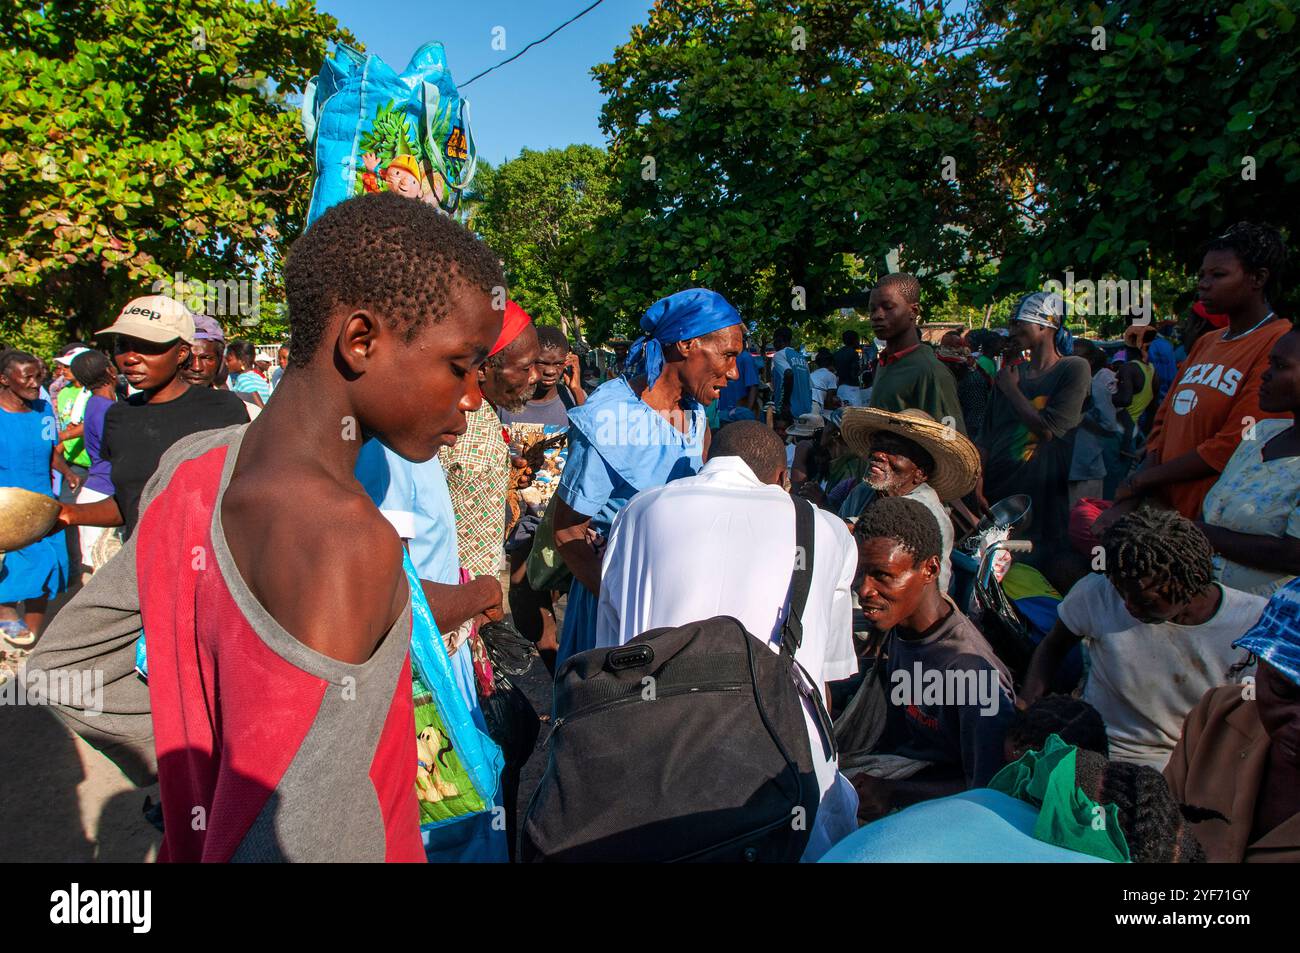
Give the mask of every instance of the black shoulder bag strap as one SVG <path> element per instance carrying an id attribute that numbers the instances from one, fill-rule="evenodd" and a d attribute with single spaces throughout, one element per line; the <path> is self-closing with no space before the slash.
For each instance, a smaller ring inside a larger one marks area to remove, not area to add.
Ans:
<path id="1" fill-rule="evenodd" d="M 820 726 L 825 758 L 834 758 L 837 754 L 833 726 L 822 695 L 823 687 L 814 684 L 806 671 L 794 656 L 802 643 L 803 635 L 802 617 L 809 596 L 814 566 L 815 508 L 808 500 L 796 496 L 792 498 L 795 510 L 795 557 L 790 586 L 790 605 L 782 627 L 780 652 L 790 660 L 797 688 L 813 705 Z"/>
<path id="2" fill-rule="evenodd" d="M 792 498 L 795 510 L 795 558 L 790 587 L 790 605 L 782 628 L 780 649 L 782 653 L 792 658 L 801 645 L 803 634 L 802 617 L 810 591 L 814 560 L 814 522 L 815 516 L 813 505 L 806 499 L 796 496 Z"/>

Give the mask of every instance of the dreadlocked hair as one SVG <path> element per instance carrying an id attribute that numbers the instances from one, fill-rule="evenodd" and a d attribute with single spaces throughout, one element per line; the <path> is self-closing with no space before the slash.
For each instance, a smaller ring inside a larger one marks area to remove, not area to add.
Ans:
<path id="1" fill-rule="evenodd" d="M 1236 256 L 1246 270 L 1252 272 L 1267 268 L 1268 276 L 1263 289 L 1265 297 L 1270 299 L 1278 294 L 1287 264 L 1288 254 L 1284 240 L 1278 229 L 1273 226 L 1239 222 L 1227 230 L 1224 234 L 1210 240 L 1203 248 L 1203 252 L 1222 250 L 1230 251 Z"/>
<path id="2" fill-rule="evenodd" d="M 1017 710 L 1007 730 L 1006 738 L 1016 758 L 1031 750 L 1042 750 L 1049 735 L 1055 734 L 1068 744 L 1108 757 L 1109 749 L 1105 723 L 1097 710 L 1085 701 L 1063 694 L 1052 694 L 1044 696 L 1024 710 Z"/>
<path id="3" fill-rule="evenodd" d="M 1213 580 L 1212 549 L 1204 534 L 1191 522 L 1174 511 L 1147 506 L 1121 519 L 1106 532 L 1102 540 L 1108 579 L 1133 582 L 1150 577 L 1156 587 L 1172 603 L 1185 603 L 1203 591 Z"/>
<path id="4" fill-rule="evenodd" d="M 1075 781 L 1085 794 L 1100 805 L 1114 804 L 1133 863 L 1203 863 L 1208 859 L 1202 846 L 1189 829 L 1187 813 L 1196 814 L 1196 820 L 1222 816 L 1204 809 L 1185 808 L 1176 801 L 1164 777 L 1150 766 L 1110 761 L 1095 752 L 1077 749 Z"/>
<path id="5" fill-rule="evenodd" d="M 1236 682 L 1240 680 L 1240 676 L 1246 671 L 1251 668 L 1257 667 L 1259 660 L 1254 652 L 1247 651 L 1243 657 L 1229 667 L 1225 674 L 1227 682 Z"/>

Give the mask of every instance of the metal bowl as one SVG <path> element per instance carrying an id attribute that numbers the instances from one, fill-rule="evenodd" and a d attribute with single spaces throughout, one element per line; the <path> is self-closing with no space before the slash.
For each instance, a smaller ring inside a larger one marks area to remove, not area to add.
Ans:
<path id="1" fill-rule="evenodd" d="M 12 552 L 23 548 L 45 537 L 54 526 L 61 509 L 59 503 L 51 497 L 19 488 L 9 487 L 0 487 L 0 552 Z"/>

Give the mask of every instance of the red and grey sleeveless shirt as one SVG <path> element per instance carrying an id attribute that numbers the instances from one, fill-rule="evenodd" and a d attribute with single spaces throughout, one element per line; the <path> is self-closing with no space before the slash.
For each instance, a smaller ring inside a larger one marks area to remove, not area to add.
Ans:
<path id="1" fill-rule="evenodd" d="M 365 664 L 347 664 L 317 653 L 286 632 L 254 597 L 242 579 L 225 542 L 219 507 L 238 453 L 242 428 L 217 445 L 181 462 L 140 520 L 136 536 L 136 566 L 148 660 L 149 686 L 165 829 L 160 861 L 424 861 L 415 788 L 416 760 L 409 652 L 410 604 Z"/>

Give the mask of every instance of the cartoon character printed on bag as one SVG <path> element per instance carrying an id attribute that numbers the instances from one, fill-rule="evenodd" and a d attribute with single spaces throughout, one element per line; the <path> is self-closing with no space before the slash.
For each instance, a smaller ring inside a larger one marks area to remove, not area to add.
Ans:
<path id="1" fill-rule="evenodd" d="M 454 749 L 451 740 L 436 725 L 430 725 L 417 735 L 417 777 L 416 782 L 418 799 L 428 803 L 438 803 L 444 799 L 458 796 L 460 792 L 455 784 L 442 778 L 440 774 L 440 767 L 449 768 L 444 757 Z"/>
<path id="2" fill-rule="evenodd" d="M 444 178 L 416 153 L 427 145 L 420 141 L 410 120 L 395 102 L 391 101 L 380 108 L 369 132 L 361 142 L 366 151 L 362 155 L 363 172 L 359 172 L 361 188 L 369 194 L 385 190 L 441 207 L 445 195 Z"/>
<path id="3" fill-rule="evenodd" d="M 461 197 L 473 180 L 477 164 L 468 103 L 456 89 L 441 42 L 421 45 L 401 74 L 375 55 L 366 55 L 341 43 L 305 88 L 301 113 L 304 133 L 311 148 L 315 174 L 308 225 L 332 205 L 364 192 L 390 191 L 427 202 L 452 215 L 459 209 Z"/>
<path id="4" fill-rule="evenodd" d="M 422 183 L 423 173 L 414 157 L 407 155 L 399 155 L 393 158 L 387 163 L 382 172 L 377 173 L 379 158 L 374 152 L 368 152 L 363 155 L 363 161 L 366 171 L 362 177 L 363 189 L 369 193 L 377 193 L 383 191 L 380 185 L 380 179 L 387 186 L 387 190 L 411 198 L 420 198 L 423 193 Z"/>

